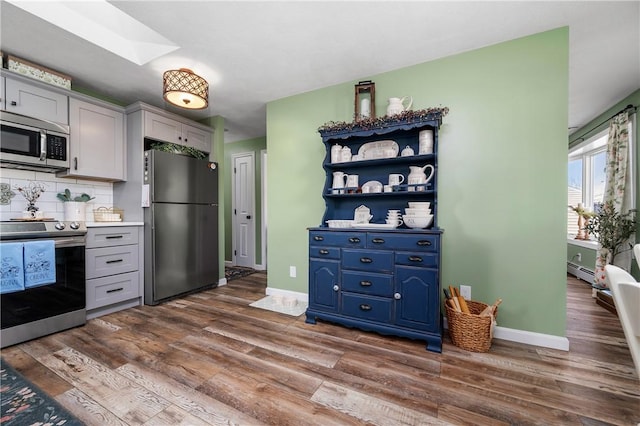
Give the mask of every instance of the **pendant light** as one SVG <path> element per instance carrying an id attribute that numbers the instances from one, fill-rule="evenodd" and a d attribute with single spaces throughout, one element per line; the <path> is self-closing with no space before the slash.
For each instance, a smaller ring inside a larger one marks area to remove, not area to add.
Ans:
<path id="1" fill-rule="evenodd" d="M 166 101 L 176 106 L 188 109 L 205 109 L 208 105 L 208 97 L 209 85 L 205 79 L 197 75 L 187 68 L 182 68 L 178 70 L 169 70 L 164 73 L 163 78 L 163 96 Z"/>

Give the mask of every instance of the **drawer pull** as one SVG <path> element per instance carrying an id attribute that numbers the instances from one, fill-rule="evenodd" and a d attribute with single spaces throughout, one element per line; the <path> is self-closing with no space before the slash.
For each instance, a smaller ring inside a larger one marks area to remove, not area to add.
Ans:
<path id="1" fill-rule="evenodd" d="M 105 239 L 119 239 L 123 238 L 123 235 L 109 235 L 111 236 L 106 236 Z"/>
<path id="2" fill-rule="evenodd" d="M 418 256 L 409 256 L 409 261 L 414 262 L 421 262 L 423 261 L 422 257 Z"/>
<path id="3" fill-rule="evenodd" d="M 314 241 L 324 241 L 324 237 L 322 236 L 315 236 L 313 237 Z"/>
<path id="4" fill-rule="evenodd" d="M 329 250 L 325 249 L 320 249 L 319 252 L 319 254 L 323 255 L 327 255 L 329 254 Z"/>
<path id="5" fill-rule="evenodd" d="M 364 304 L 360 304 L 359 307 L 361 310 L 366 311 L 370 311 L 372 309 L 370 305 Z"/>
<path id="6" fill-rule="evenodd" d="M 355 244 L 360 243 L 360 238 L 356 237 L 350 237 L 348 241 Z"/>
<path id="7" fill-rule="evenodd" d="M 369 264 L 373 262 L 373 260 L 371 258 L 364 257 L 360 258 L 360 260 L 361 263 Z"/>
<path id="8" fill-rule="evenodd" d="M 123 262 L 123 259 L 113 259 L 115 260 L 110 260 L 106 261 L 106 264 L 111 264 L 116 263 Z"/>
<path id="9" fill-rule="evenodd" d="M 399 293 L 395 293 L 394 295 L 394 299 L 399 300 L 401 299 L 401 294 Z"/>
<path id="10" fill-rule="evenodd" d="M 338 291 L 339 290 L 339 286 L 338 285 L 334 285 L 333 288 L 334 291 Z"/>
<path id="11" fill-rule="evenodd" d="M 432 244 L 430 240 L 419 240 L 417 243 L 418 246 L 431 246 L 431 244 Z"/>
<path id="12" fill-rule="evenodd" d="M 124 290 L 124 289 L 122 286 L 121 288 L 111 289 L 106 291 L 106 293 L 111 293 L 118 292 Z"/>
<path id="13" fill-rule="evenodd" d="M 374 238 L 373 237 L 372 242 L 376 244 L 381 244 L 385 243 L 385 240 L 382 238 Z"/>
<path id="14" fill-rule="evenodd" d="M 368 287 L 372 285 L 372 282 L 370 281 L 362 281 L 361 280 L 360 285 L 364 287 Z"/>

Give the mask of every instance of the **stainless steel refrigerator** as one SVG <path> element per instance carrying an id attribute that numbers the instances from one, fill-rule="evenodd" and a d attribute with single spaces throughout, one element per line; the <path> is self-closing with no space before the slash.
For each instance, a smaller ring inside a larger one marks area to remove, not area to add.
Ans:
<path id="1" fill-rule="evenodd" d="M 145 234 L 145 304 L 154 305 L 180 295 L 216 286 L 219 278 L 218 225 L 218 171 L 215 163 L 182 155 L 153 150 L 144 151 L 143 206 L 148 205 L 144 210 Z"/>

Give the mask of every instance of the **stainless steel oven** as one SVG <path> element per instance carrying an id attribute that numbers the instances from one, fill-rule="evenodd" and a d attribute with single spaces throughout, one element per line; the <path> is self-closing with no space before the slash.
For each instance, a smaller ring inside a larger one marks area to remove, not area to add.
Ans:
<path id="1" fill-rule="evenodd" d="M 41 240 L 53 240 L 55 244 L 55 283 L 7 293 L 0 294 L 1 327 L 0 334 L 0 344 L 2 348 L 66 329 L 85 324 L 86 320 L 85 248 L 86 230 L 84 223 L 76 222 L 52 222 L 0 222 L 0 244 Z"/>

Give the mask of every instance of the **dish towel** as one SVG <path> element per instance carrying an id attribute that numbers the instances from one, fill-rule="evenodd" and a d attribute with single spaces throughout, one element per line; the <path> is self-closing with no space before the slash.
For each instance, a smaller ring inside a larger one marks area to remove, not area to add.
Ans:
<path id="1" fill-rule="evenodd" d="M 23 243 L 2 243 L 0 246 L 0 294 L 8 293 L 25 290 L 24 280 L 23 247 Z"/>
<path id="2" fill-rule="evenodd" d="M 25 288 L 29 288 L 47 284 L 51 284 L 56 282 L 55 247 L 55 242 L 52 240 L 45 240 L 41 241 L 24 242 L 24 280 Z"/>

